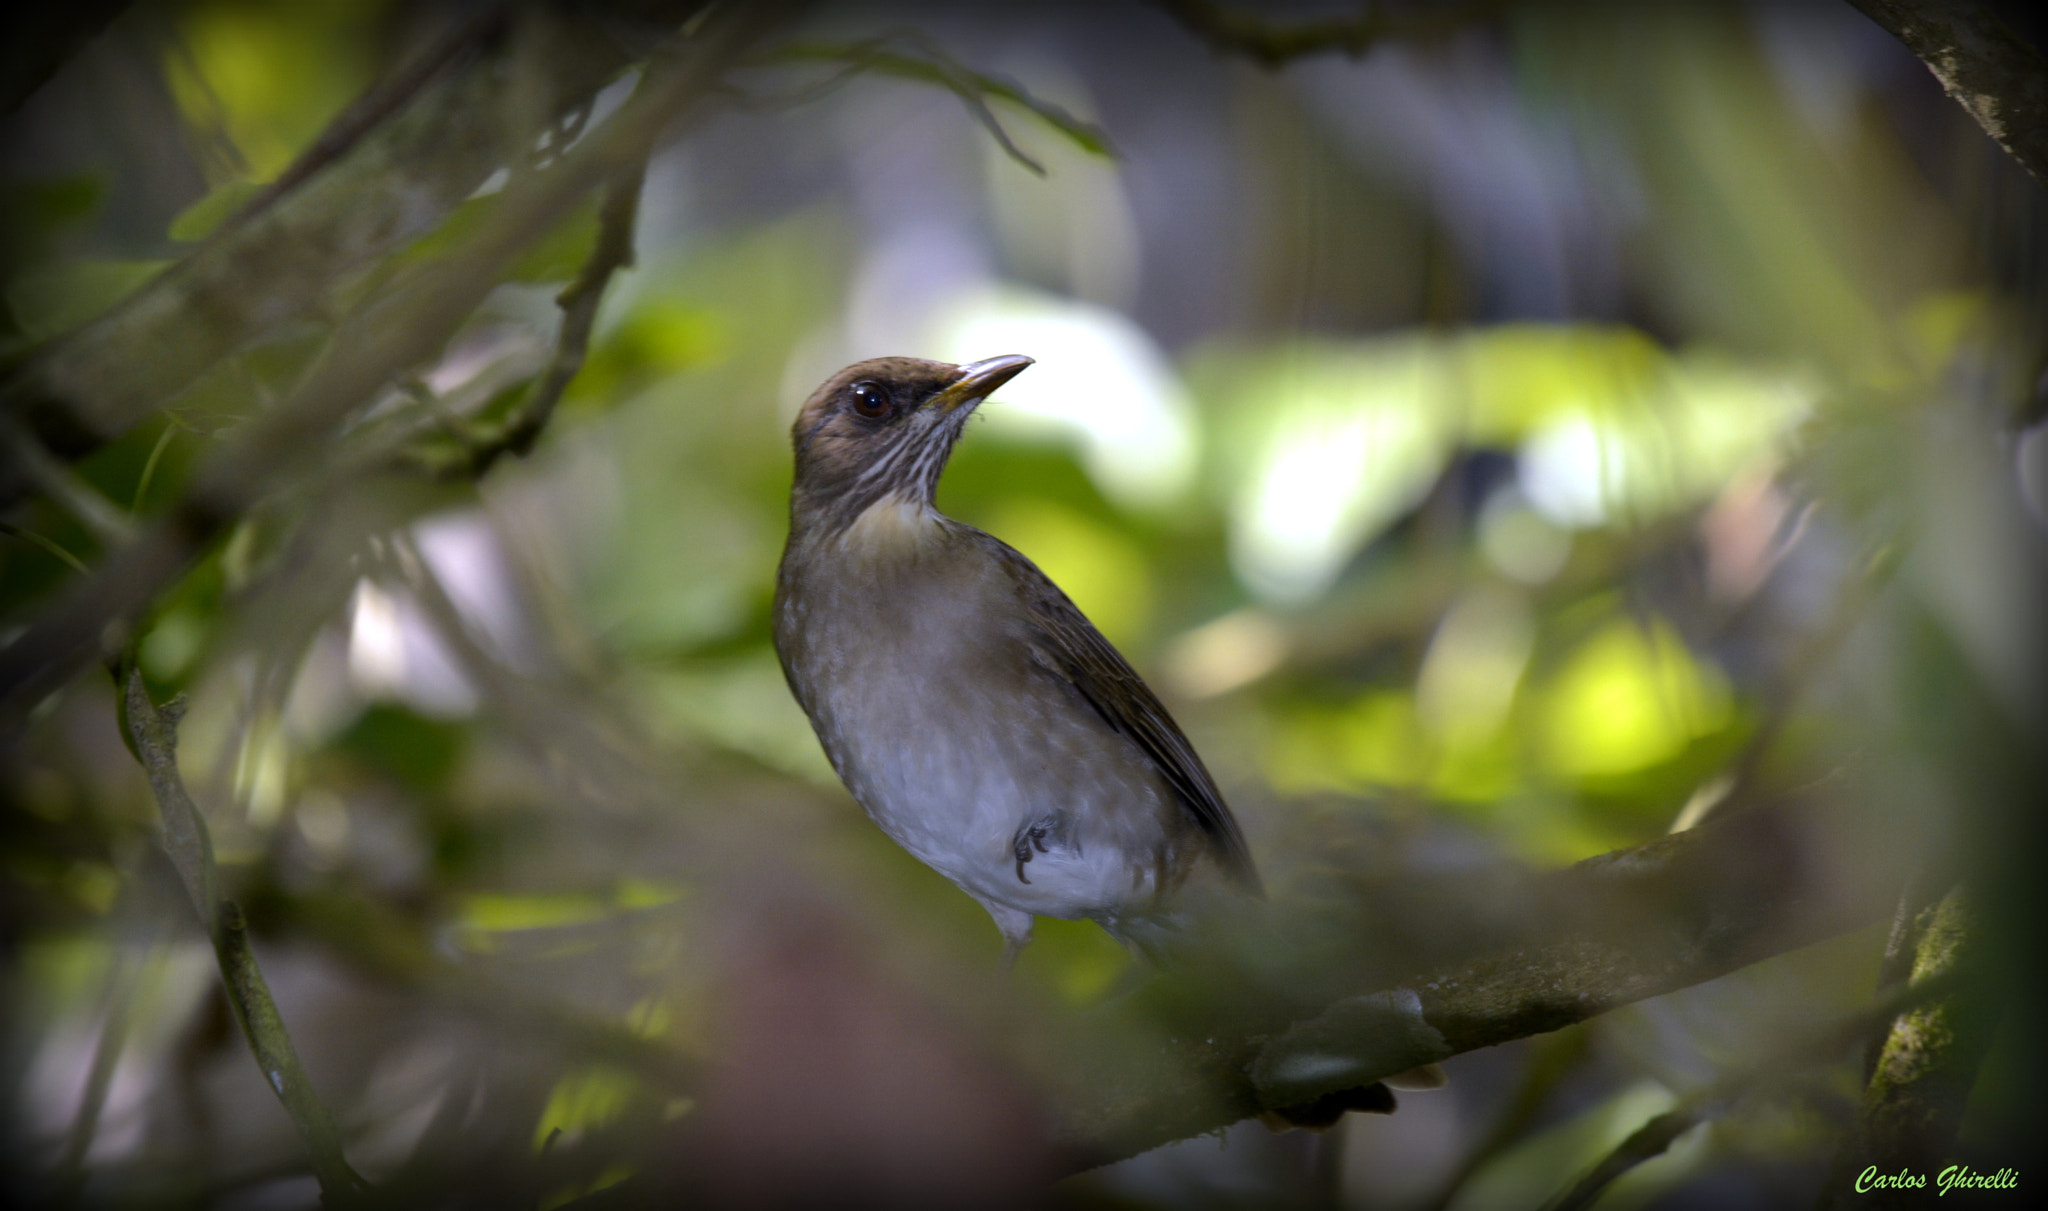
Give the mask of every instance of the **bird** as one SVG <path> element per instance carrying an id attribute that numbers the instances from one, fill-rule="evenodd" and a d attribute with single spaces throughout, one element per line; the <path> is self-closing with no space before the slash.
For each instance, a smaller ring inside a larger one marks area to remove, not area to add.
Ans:
<path id="1" fill-rule="evenodd" d="M 1073 602 L 1027 557 L 992 535 L 938 512 L 935 488 L 970 414 L 1035 359 L 1008 354 L 960 365 L 908 357 L 862 360 L 829 377 L 803 404 L 792 427 L 795 466 L 787 543 L 779 566 L 773 609 L 773 640 L 788 683 L 840 779 L 880 830 L 984 906 L 1002 934 L 1006 966 L 1030 943 L 1037 917 L 1095 921 L 1133 952 L 1153 960 L 1189 927 L 1175 894 L 1200 869 L 1205 883 L 1262 898 L 1260 878 L 1242 831 L 1196 751 L 1154 692 Z"/>

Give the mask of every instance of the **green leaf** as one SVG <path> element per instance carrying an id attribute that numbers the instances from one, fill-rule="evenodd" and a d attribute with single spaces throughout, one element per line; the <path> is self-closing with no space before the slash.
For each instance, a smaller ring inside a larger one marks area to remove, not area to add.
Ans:
<path id="1" fill-rule="evenodd" d="M 8 209 L 16 220 L 41 228 L 55 228 L 87 218 L 98 209 L 106 193 L 106 183 L 97 175 L 79 174 L 15 183 L 8 188 Z"/>
<path id="2" fill-rule="evenodd" d="M 404 708 L 381 704 L 370 707 L 342 737 L 340 746 L 367 764 L 416 789 L 430 789 L 445 784 L 460 762 L 467 736 L 460 726 L 430 720 Z"/>

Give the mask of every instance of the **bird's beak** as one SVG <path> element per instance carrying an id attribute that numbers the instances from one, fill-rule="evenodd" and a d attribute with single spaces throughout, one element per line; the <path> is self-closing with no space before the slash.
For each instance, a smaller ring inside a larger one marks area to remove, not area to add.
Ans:
<path id="1" fill-rule="evenodd" d="M 1033 363 L 1035 359 L 1022 355 L 1003 355 L 959 366 L 959 378 L 930 398 L 926 406 L 936 409 L 941 415 L 950 414 L 963 405 L 979 402 Z"/>

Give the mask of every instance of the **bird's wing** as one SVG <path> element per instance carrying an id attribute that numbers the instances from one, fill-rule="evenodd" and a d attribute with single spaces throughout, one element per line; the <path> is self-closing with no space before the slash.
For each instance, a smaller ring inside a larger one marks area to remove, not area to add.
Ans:
<path id="1" fill-rule="evenodd" d="M 1025 556 L 990 536 L 1008 568 L 1033 627 L 1032 656 L 1044 669 L 1070 683 L 1112 729 L 1130 738 L 1153 763 L 1210 840 L 1215 855 L 1226 874 L 1249 891 L 1261 892 L 1261 883 L 1242 832 L 1198 755 L 1154 692 L 1068 597 Z"/>

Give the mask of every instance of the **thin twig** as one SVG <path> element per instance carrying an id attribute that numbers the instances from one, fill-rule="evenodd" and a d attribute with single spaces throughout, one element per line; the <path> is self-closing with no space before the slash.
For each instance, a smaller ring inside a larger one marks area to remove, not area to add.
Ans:
<path id="1" fill-rule="evenodd" d="M 212 942 L 230 1005 L 262 1073 L 300 1131 L 327 1206 L 352 1204 L 370 1191 L 368 1184 L 348 1165 L 333 1118 L 315 1093 L 251 949 L 241 908 L 219 896 L 217 867 L 207 825 L 185 787 L 176 762 L 176 728 L 184 708 L 182 697 L 159 707 L 150 696 L 139 669 L 126 667 L 123 703 L 128 735 L 146 772 L 162 818 L 164 848 Z"/>
<path id="2" fill-rule="evenodd" d="M 1016 143 L 988 104 L 988 97 L 1004 101 L 1026 111 L 1091 155 L 1114 156 L 1106 131 L 1039 97 L 1013 80 L 968 68 L 931 40 L 910 31 L 847 44 L 803 44 L 787 48 L 782 55 L 788 59 L 829 61 L 844 64 L 842 70 L 807 90 L 804 100 L 823 94 L 861 73 L 870 72 L 943 87 L 954 94 L 1010 158 L 1037 176 L 1046 176 L 1046 167 Z"/>
<path id="3" fill-rule="evenodd" d="M 131 515 L 139 514 L 161 459 L 180 427 L 174 422 L 166 425 L 163 432 L 153 447 L 138 478 L 129 511 Z"/>
<path id="4" fill-rule="evenodd" d="M 0 533 L 25 541 L 47 552 L 80 574 L 89 576 L 90 568 L 80 559 L 55 541 L 35 531 L 0 519 Z"/>
<path id="5" fill-rule="evenodd" d="M 472 61 L 447 64 L 401 107 L 279 201 L 220 238 L 200 242 L 187 256 L 89 323 L 39 349 L 0 378 L 0 407 L 14 414 L 56 457 L 74 462 L 142 422 L 222 360 L 287 325 L 331 315 L 362 270 L 419 237 L 470 198 L 493 172 L 524 157 L 540 124 L 600 90 L 633 60 L 614 38 L 586 27 L 572 25 L 523 56 L 495 45 Z M 707 7 L 737 19 L 733 7 L 678 0 L 649 0 L 634 10 L 651 22 L 677 21 Z M 35 490 L 19 468 L 0 458 L 0 506 Z"/>
<path id="6" fill-rule="evenodd" d="M 434 456 L 430 447 L 407 450 L 406 458 L 442 478 L 481 478 L 505 453 L 526 457 L 551 418 L 557 404 L 587 359 L 591 334 L 607 286 L 616 272 L 635 264 L 633 235 L 646 167 L 644 156 L 623 168 L 611 179 L 599 210 L 599 227 L 594 247 L 577 277 L 555 299 L 563 315 L 553 356 L 511 416 L 493 430 L 476 432 L 458 427 L 452 434 L 463 447 L 454 458 Z"/>

